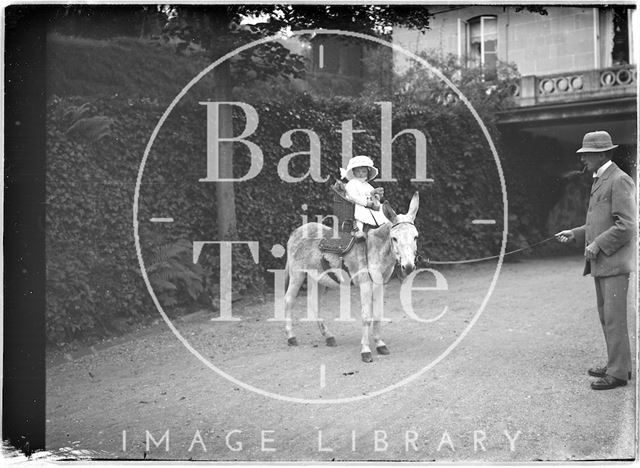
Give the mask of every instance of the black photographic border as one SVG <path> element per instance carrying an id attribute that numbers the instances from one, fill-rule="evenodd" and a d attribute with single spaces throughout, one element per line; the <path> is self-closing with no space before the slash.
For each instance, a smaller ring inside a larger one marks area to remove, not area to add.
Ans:
<path id="1" fill-rule="evenodd" d="M 45 272 L 46 118 L 46 29 L 52 8 L 41 5 L 14 5 L 5 8 L 5 89 L 4 166 L 5 170 L 4 191 L 4 299 L 3 313 L 4 329 L 2 435 L 4 441 L 27 455 L 45 448 L 45 306 Z"/>

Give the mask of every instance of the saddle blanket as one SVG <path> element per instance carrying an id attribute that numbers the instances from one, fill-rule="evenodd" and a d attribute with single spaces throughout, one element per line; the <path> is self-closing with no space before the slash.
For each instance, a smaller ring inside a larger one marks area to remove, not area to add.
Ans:
<path id="1" fill-rule="evenodd" d="M 355 242 L 355 238 L 348 232 L 339 232 L 340 237 L 330 238 L 325 238 L 320 241 L 319 245 L 319 249 L 324 252 L 335 253 L 333 254 L 343 255 L 349 252 L 353 246 Z"/>

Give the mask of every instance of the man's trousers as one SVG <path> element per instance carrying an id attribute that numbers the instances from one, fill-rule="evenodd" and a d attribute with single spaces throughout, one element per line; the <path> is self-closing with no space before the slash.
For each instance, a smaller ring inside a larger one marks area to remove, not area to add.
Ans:
<path id="1" fill-rule="evenodd" d="M 596 291 L 597 307 L 605 338 L 608 356 L 607 367 L 607 374 L 626 381 L 631 370 L 631 357 L 627 323 L 627 295 L 629 280 L 629 274 L 603 277 L 594 277 Z"/>

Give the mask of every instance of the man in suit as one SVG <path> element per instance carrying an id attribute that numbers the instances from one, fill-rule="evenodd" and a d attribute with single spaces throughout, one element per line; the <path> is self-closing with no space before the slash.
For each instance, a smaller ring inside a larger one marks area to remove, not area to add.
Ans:
<path id="1" fill-rule="evenodd" d="M 582 147 L 578 151 L 581 161 L 594 178 L 585 225 L 557 233 L 556 237 L 559 242 L 577 241 L 580 245 L 585 245 L 584 255 L 586 259 L 584 275 L 590 274 L 594 277 L 598 311 L 606 343 L 608 358 L 606 366 L 590 368 L 587 374 L 599 378 L 590 385 L 595 390 L 604 390 L 626 385 L 631 376 L 631 358 L 627 324 L 627 293 L 630 273 L 635 265 L 634 249 L 636 226 L 635 187 L 632 179 L 611 160 L 612 150 L 618 146 L 612 144 L 611 136 L 606 131 L 595 131 L 584 135 Z"/>

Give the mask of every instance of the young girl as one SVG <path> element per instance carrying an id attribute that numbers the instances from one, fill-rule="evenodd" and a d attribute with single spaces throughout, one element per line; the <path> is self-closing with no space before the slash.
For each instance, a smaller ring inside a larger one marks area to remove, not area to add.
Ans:
<path id="1" fill-rule="evenodd" d="M 345 187 L 347 198 L 351 201 L 355 203 L 356 237 L 364 237 L 363 228 L 365 224 L 377 227 L 385 224 L 388 220 L 380 208 L 380 199 L 384 192 L 383 188 L 374 188 L 368 183 L 378 175 L 378 170 L 374 166 L 373 162 L 368 156 L 356 156 L 349 160 L 347 168 L 340 170 L 342 177 L 347 179 L 348 181 Z"/>

